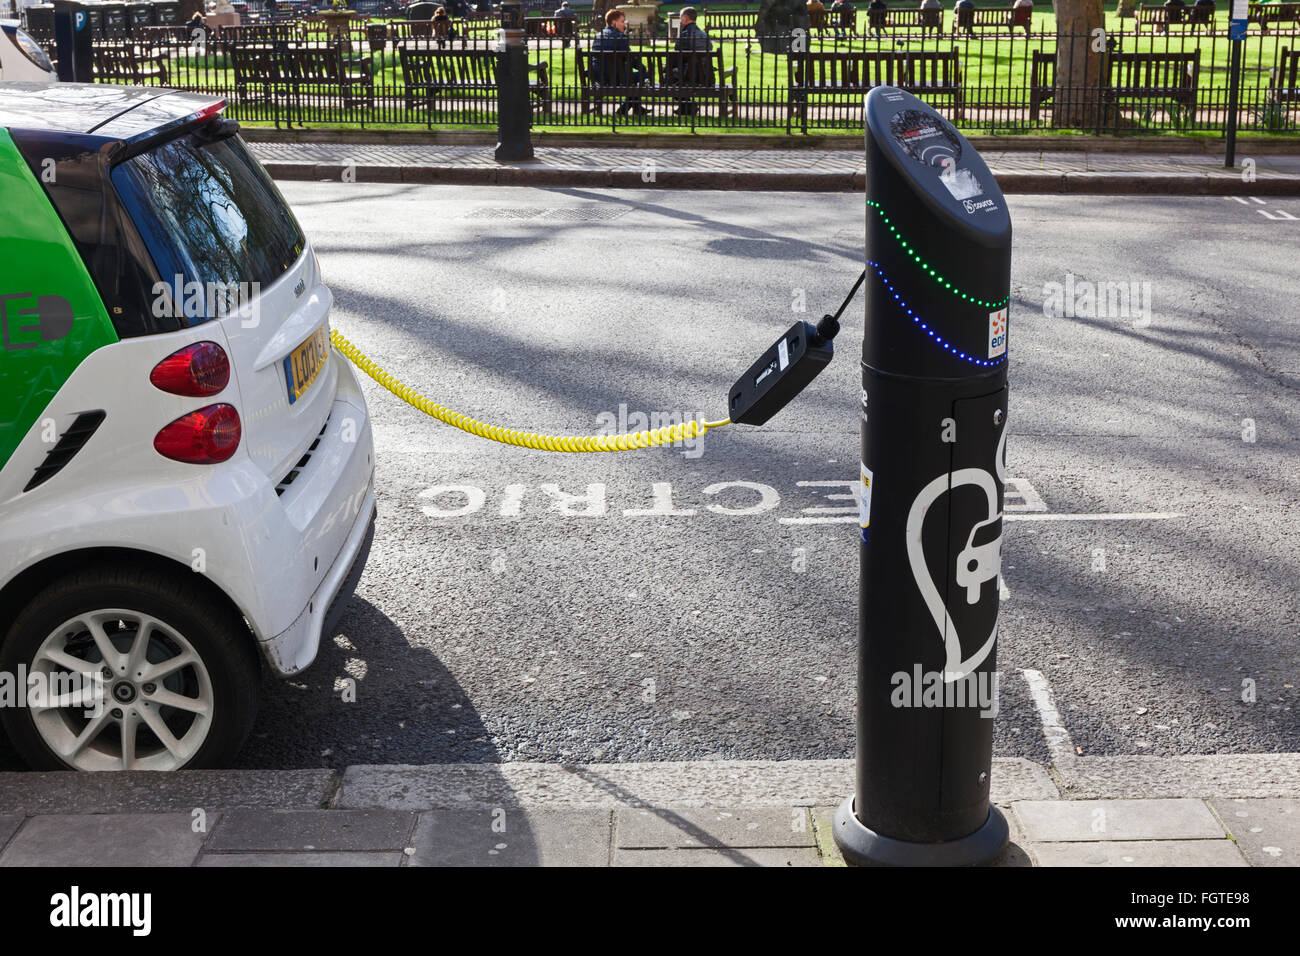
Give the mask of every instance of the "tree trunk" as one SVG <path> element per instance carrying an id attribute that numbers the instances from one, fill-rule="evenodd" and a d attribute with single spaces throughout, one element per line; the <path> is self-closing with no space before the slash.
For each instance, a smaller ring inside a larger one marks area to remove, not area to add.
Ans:
<path id="1" fill-rule="evenodd" d="M 1102 0 L 1053 0 L 1057 26 L 1057 54 L 1052 109 L 1053 125 L 1058 127 L 1095 128 L 1104 121 L 1101 91 L 1107 38 L 1103 32 L 1104 20 Z"/>
<path id="2" fill-rule="evenodd" d="M 1122 19 L 1134 17 L 1137 4 L 1137 0 L 1119 0 L 1117 8 L 1118 16 Z"/>

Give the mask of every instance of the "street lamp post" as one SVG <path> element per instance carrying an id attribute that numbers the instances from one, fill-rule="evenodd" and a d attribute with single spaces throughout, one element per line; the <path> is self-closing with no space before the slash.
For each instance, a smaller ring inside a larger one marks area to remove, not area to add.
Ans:
<path id="1" fill-rule="evenodd" d="M 503 0 L 501 7 L 501 27 L 499 39 L 497 78 L 498 88 L 498 141 L 494 156 L 499 163 L 533 159 L 534 153 L 530 138 L 531 115 L 523 18 L 524 12 L 520 0 Z"/>

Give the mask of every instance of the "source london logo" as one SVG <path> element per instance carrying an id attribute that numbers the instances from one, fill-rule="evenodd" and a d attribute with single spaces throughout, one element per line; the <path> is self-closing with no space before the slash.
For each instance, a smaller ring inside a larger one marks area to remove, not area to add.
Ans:
<path id="1" fill-rule="evenodd" d="M 1001 356 L 1006 353 L 1008 314 L 1008 309 L 1004 308 L 989 314 L 989 324 L 988 357 L 990 359 Z"/>
<path id="2" fill-rule="evenodd" d="M 994 200 L 988 199 L 977 202 L 973 200 L 968 199 L 964 201 L 965 211 L 970 214 L 983 209 L 991 210 L 995 208 Z"/>
<path id="3" fill-rule="evenodd" d="M 135 937 L 149 936 L 151 930 L 152 897 L 150 893 L 84 893 L 74 884 L 67 893 L 56 893 L 51 898 L 50 925 L 59 928 L 130 928 Z"/>

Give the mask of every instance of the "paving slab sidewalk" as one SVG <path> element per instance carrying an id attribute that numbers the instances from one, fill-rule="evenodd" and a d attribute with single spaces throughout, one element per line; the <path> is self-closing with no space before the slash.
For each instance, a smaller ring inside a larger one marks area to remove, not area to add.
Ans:
<path id="1" fill-rule="evenodd" d="M 689 188 L 808 191 L 851 191 L 865 188 L 864 160 L 861 150 L 656 148 L 555 146 L 537 148 L 534 162 L 497 164 L 488 145 L 280 142 L 260 140 L 249 145 L 277 179 L 315 181 L 627 188 Z M 1246 150 L 1239 152 L 1237 169 L 1224 169 L 1219 155 L 1201 153 L 1139 153 L 992 149 L 982 153 L 1005 193 L 1060 193 L 1203 195 L 1300 195 L 1300 155 L 1270 154 L 1251 158 Z"/>
<path id="2" fill-rule="evenodd" d="M 835 805 L 852 784 L 852 762 L 834 761 L 734 761 L 563 767 L 544 764 L 489 764 L 346 768 L 323 804 L 315 787 L 303 787 L 302 772 L 284 772 L 287 795 L 275 801 L 238 799 L 243 778 L 267 788 L 279 771 L 204 772 L 206 779 L 169 774 L 179 782 L 162 786 L 152 809 L 134 775 L 98 774 L 99 812 L 90 812 L 74 789 L 63 807 L 57 797 L 75 774 L 0 774 L 0 867 L 49 865 L 234 866 L 843 866 L 831 834 Z M 996 760 L 993 799 L 1010 822 L 1011 842 L 993 866 L 1300 866 L 1300 796 L 1064 800 L 1047 769 L 1022 760 Z M 28 807 L 13 805 L 13 781 L 21 776 Z M 195 806 L 182 808 L 182 794 L 196 798 Z"/>

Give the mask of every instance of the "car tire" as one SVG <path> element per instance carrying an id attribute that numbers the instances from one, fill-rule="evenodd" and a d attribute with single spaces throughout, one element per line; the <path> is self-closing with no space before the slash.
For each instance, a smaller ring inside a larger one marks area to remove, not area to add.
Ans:
<path id="1" fill-rule="evenodd" d="M 253 637 L 244 620 L 192 574 L 128 566 L 81 569 L 47 586 L 17 615 L 0 648 L 0 671 L 13 675 L 25 672 L 31 689 L 44 685 L 50 700 L 24 699 L 33 706 L 0 707 L 0 720 L 15 750 L 35 770 L 193 769 L 226 767 L 241 749 L 256 716 L 261 674 Z M 75 673 L 85 696 L 57 698 L 63 705 L 52 706 L 58 680 L 71 680 Z M 104 701 L 98 708 L 88 702 L 88 686 Z"/>

